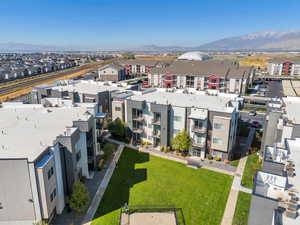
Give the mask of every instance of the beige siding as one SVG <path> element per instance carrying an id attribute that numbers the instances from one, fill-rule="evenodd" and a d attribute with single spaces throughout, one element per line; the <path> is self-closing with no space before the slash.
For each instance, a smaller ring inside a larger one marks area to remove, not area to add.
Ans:
<path id="1" fill-rule="evenodd" d="M 220 151 L 227 152 L 228 150 L 228 143 L 230 128 L 230 123 L 231 119 L 230 118 L 215 116 L 213 120 L 212 133 L 212 135 L 211 148 Z M 217 129 L 215 128 L 215 124 L 219 124 L 223 126 L 222 129 Z M 219 140 L 221 141 L 219 143 L 215 142 L 214 144 L 214 139 Z"/>

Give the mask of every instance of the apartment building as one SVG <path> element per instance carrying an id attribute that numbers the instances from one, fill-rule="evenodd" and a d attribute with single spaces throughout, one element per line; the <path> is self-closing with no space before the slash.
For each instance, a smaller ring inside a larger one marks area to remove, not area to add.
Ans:
<path id="1" fill-rule="evenodd" d="M 55 107 L 46 107 L 40 104 L 2 103 L 0 110 L 1 125 L 0 134 L 0 220 L 0 225 L 14 225 L 18 224 L 27 225 L 31 225 L 43 220 L 46 221 L 51 221 L 57 214 L 61 214 L 66 204 L 66 198 L 70 195 L 74 181 L 82 177 L 90 178 L 96 165 L 96 160 L 100 153 L 100 148 L 97 146 L 96 117 L 94 104 L 78 104 L 75 106 L 69 101 L 63 100 L 60 105 L 56 104 Z"/>
<path id="2" fill-rule="evenodd" d="M 255 177 L 248 224 L 250 225 L 267 224 L 295 225 L 300 223 L 299 210 L 299 201 L 300 181 L 299 177 L 300 165 L 300 109 L 300 98 L 296 97 L 288 97 L 282 99 L 281 104 L 272 104 L 267 115 L 262 142 L 261 152 L 262 164 L 262 169 L 258 171 Z"/>
<path id="3" fill-rule="evenodd" d="M 287 76 L 289 76 L 300 75 L 300 57 L 294 57 L 292 58 L 283 58 L 275 59 L 271 61 L 268 62 L 267 70 L 270 75 Z"/>
<path id="4" fill-rule="evenodd" d="M 120 83 L 104 82 L 89 80 L 68 80 L 66 81 L 59 81 L 49 85 L 42 85 L 34 87 L 31 94 L 31 103 L 41 103 L 42 98 L 48 97 L 66 99 L 70 99 L 74 103 L 96 103 L 98 112 L 111 113 L 111 102 L 114 96 L 118 94 L 127 90 L 137 89 L 137 86 L 132 85 L 128 85 L 125 83 Z"/>
<path id="5" fill-rule="evenodd" d="M 243 95 L 246 93 L 248 85 L 252 83 L 255 72 L 254 68 L 250 67 L 241 67 L 239 64 L 231 62 L 210 60 L 204 61 L 177 60 L 160 67 L 154 67 L 148 75 L 149 85 L 154 87 L 173 88 L 173 87 L 180 88 L 195 88 L 199 90 L 218 90 L 219 92 L 232 93 Z"/>
<path id="6" fill-rule="evenodd" d="M 98 76 L 97 80 L 104 81 L 120 81 L 125 79 L 126 72 L 124 67 L 116 63 L 112 63 L 112 64 L 107 65 L 98 69 Z"/>
<path id="7" fill-rule="evenodd" d="M 151 70 L 152 69 L 162 63 L 164 63 L 157 60 L 144 60 L 134 59 L 132 60 L 128 60 L 120 61 L 120 65 L 122 65 L 125 69 L 127 76 L 132 78 L 133 77 L 148 75 L 148 74 Z"/>
<path id="8" fill-rule="evenodd" d="M 125 112 L 124 114 L 125 120 L 132 131 L 134 143 L 138 143 L 143 140 L 152 143 L 154 147 L 167 146 L 171 146 L 171 140 L 179 132 L 183 130 L 187 130 L 193 141 L 192 147 L 189 154 L 196 157 L 203 158 L 208 154 L 225 159 L 231 159 L 234 151 L 238 119 L 238 107 L 239 103 L 236 95 L 219 94 L 218 96 L 211 96 L 207 95 L 203 92 L 183 93 L 182 90 L 177 92 L 169 92 L 164 89 L 153 89 L 151 91 L 136 93 L 122 99 L 118 97 L 116 101 L 117 107 L 121 108 L 123 101 Z"/>

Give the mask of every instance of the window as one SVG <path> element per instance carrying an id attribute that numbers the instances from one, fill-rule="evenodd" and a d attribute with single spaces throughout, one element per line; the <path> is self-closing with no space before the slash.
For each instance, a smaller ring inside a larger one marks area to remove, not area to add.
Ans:
<path id="1" fill-rule="evenodd" d="M 193 138 L 195 142 L 196 143 L 200 143 L 198 144 L 206 142 L 205 141 L 205 135 L 198 134 L 193 136 L 195 137 Z"/>
<path id="2" fill-rule="evenodd" d="M 121 107 L 115 107 L 115 111 L 121 111 Z"/>
<path id="3" fill-rule="evenodd" d="M 54 173 L 54 170 L 52 166 L 48 171 L 48 180 L 51 178 Z"/>
<path id="4" fill-rule="evenodd" d="M 190 87 L 193 88 L 194 86 L 194 77 L 192 76 L 187 76 L 186 79 L 186 87 Z"/>
<path id="5" fill-rule="evenodd" d="M 174 121 L 179 121 L 177 122 L 181 121 L 181 116 L 174 116 Z"/>
<path id="6" fill-rule="evenodd" d="M 55 199 L 56 195 L 56 187 L 50 195 L 50 198 L 51 202 Z"/>
<path id="7" fill-rule="evenodd" d="M 223 144 L 223 140 L 219 138 L 213 138 L 213 143 L 215 144 L 219 144 L 219 145 Z"/>
<path id="8" fill-rule="evenodd" d="M 81 152 L 80 151 L 76 153 L 76 161 L 78 162 L 81 158 Z"/>
<path id="9" fill-rule="evenodd" d="M 224 124 L 214 123 L 214 129 L 218 130 L 223 129 L 224 129 Z"/>
<path id="10" fill-rule="evenodd" d="M 194 126 L 196 127 L 200 127 L 201 128 L 203 126 L 202 121 L 198 120 L 194 120 Z"/>

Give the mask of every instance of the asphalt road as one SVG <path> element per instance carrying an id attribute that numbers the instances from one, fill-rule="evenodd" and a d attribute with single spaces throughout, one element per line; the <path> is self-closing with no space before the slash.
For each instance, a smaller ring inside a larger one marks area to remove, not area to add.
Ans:
<path id="1" fill-rule="evenodd" d="M 256 121 L 260 123 L 263 128 L 264 125 L 265 115 L 263 114 L 258 114 L 255 116 L 250 116 L 248 112 L 240 112 L 240 118 L 242 121 L 252 123 L 254 121 Z"/>
<path id="2" fill-rule="evenodd" d="M 267 90 L 265 94 L 266 97 L 270 97 L 274 98 L 275 97 L 279 97 L 279 98 L 283 97 L 283 91 L 282 82 L 280 81 L 269 81 L 267 86 L 268 86 Z"/>

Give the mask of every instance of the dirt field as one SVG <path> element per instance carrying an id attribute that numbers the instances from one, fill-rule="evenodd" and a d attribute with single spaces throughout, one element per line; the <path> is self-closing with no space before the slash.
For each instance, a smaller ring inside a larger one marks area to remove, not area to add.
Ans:
<path id="1" fill-rule="evenodd" d="M 176 225 L 176 221 L 175 214 L 174 212 L 137 212 L 129 215 L 124 213 L 122 213 L 121 218 L 121 225 Z"/>

